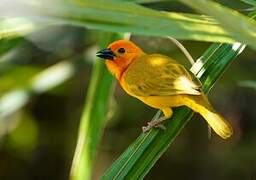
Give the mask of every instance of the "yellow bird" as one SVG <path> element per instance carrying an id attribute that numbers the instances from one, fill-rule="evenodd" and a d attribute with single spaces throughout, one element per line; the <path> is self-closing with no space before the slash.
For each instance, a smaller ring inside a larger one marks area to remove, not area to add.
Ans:
<path id="1" fill-rule="evenodd" d="M 185 68 L 170 57 L 160 54 L 147 54 L 140 48 L 132 42 L 127 40 L 119 40 L 110 44 L 107 48 L 102 50 L 97 53 L 97 56 L 106 60 L 106 65 L 108 69 L 117 79 L 124 90 L 130 95 L 140 100 L 146 104 L 154 108 L 159 109 L 163 112 L 164 116 L 156 120 L 148 122 L 147 126 L 143 127 L 143 132 L 149 131 L 152 127 L 163 127 L 162 123 L 164 121 L 172 116 L 172 108 L 182 106 L 184 105 L 201 114 L 214 131 L 220 136 L 225 139 L 232 135 L 232 129 L 229 123 L 213 109 L 206 96 L 201 90 L 200 84 L 195 80 L 196 78 L 193 74 L 188 72 Z"/>

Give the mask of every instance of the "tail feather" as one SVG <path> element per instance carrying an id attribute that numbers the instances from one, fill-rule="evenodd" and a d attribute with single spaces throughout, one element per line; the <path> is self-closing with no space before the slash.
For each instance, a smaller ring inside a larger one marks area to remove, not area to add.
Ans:
<path id="1" fill-rule="evenodd" d="M 220 115 L 214 112 L 208 111 L 207 109 L 202 113 L 200 113 L 205 119 L 215 132 L 220 136 L 225 139 L 229 138 L 232 134 L 233 132 L 231 127 L 229 123 Z"/>
<path id="2" fill-rule="evenodd" d="M 224 139 L 226 139 L 230 137 L 233 133 L 232 127 L 231 126 L 225 119 L 225 118 L 218 114 L 212 107 L 208 101 L 206 96 L 204 95 L 200 95 L 202 96 L 188 96 L 186 99 L 186 105 L 196 112 L 200 113 L 211 127 L 216 133 Z"/>

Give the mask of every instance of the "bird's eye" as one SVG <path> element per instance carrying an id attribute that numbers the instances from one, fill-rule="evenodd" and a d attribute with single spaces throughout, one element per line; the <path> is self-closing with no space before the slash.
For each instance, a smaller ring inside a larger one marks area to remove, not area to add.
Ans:
<path id="1" fill-rule="evenodd" d="M 125 53 L 125 49 L 123 48 L 119 48 L 118 51 L 118 53 Z"/>

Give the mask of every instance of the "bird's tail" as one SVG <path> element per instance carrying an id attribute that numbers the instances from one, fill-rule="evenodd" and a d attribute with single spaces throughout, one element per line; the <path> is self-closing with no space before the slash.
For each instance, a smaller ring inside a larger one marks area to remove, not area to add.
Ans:
<path id="1" fill-rule="evenodd" d="M 215 111 L 210 104 L 206 96 L 205 95 L 201 95 L 197 96 L 198 95 L 193 96 L 189 95 L 190 96 L 186 96 L 185 105 L 189 107 L 194 111 L 200 113 L 211 127 L 216 133 L 224 139 L 226 139 L 230 137 L 232 135 L 233 131 L 231 126 L 225 119 L 225 118 L 220 115 L 216 112 Z"/>

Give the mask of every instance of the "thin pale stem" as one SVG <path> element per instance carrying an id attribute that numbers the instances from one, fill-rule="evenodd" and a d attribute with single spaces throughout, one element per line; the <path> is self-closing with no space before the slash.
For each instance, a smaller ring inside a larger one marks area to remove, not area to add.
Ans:
<path id="1" fill-rule="evenodd" d="M 171 40 L 183 53 L 186 57 L 192 66 L 195 62 L 193 58 L 184 46 L 176 39 L 169 36 L 166 37 Z"/>

